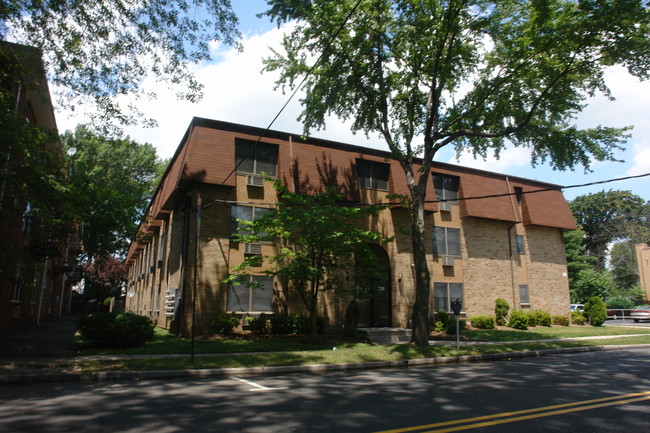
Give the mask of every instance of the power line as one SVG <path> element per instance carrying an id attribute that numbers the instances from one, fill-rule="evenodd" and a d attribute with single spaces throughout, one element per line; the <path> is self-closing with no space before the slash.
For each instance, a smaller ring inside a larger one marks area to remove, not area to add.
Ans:
<path id="1" fill-rule="evenodd" d="M 520 194 L 524 195 L 550 191 L 560 191 L 567 189 L 577 188 L 603 184 L 620 181 L 650 176 L 650 172 L 645 174 L 609 179 L 605 180 L 573 185 L 551 187 L 542 189 L 538 189 L 530 191 L 523 191 L 520 193 L 515 192 L 469 197 L 454 199 L 433 200 L 425 201 L 425 203 L 430 203 L 452 201 L 461 201 L 490 198 L 504 197 L 516 195 Z"/>
<path id="2" fill-rule="evenodd" d="M 570 189 L 590 186 L 609 183 L 626 180 L 640 178 L 650 176 L 650 172 L 645 174 L 609 179 L 581 184 L 562 186 L 558 186 L 529 191 L 522 191 L 521 194 L 530 194 L 552 191 L 560 191 L 564 189 Z M 511 196 L 520 194 L 516 192 L 506 193 L 467 197 L 460 197 L 456 199 L 436 200 L 430 200 L 424 202 L 426 203 L 433 203 L 452 202 L 482 199 L 504 197 Z M 277 202 L 272 203 L 214 199 L 203 207 L 216 203 L 242 205 L 250 204 L 253 205 L 277 206 Z M 352 206 L 393 205 L 397 204 L 394 202 L 379 202 L 377 203 L 358 203 L 349 206 Z"/>

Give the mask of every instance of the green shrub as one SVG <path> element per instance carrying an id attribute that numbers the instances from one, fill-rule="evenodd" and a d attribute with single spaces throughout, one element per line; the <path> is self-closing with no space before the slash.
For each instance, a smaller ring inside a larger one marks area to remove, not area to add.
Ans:
<path id="1" fill-rule="evenodd" d="M 293 328 L 292 321 L 291 317 L 285 314 L 270 315 L 270 332 L 275 335 L 287 335 L 293 333 Z"/>
<path id="2" fill-rule="evenodd" d="M 237 316 L 233 314 L 220 314 L 211 322 L 210 329 L 212 333 L 219 334 L 228 335 L 232 334 L 234 328 L 239 325 L 239 320 Z"/>
<path id="3" fill-rule="evenodd" d="M 77 324 L 77 329 L 80 333 L 82 339 L 86 340 L 96 347 L 109 348 L 125 348 L 142 346 L 154 336 L 154 326 L 149 318 L 130 313 L 119 314 L 107 312 L 100 312 L 94 313 L 80 320 Z"/>
<path id="4" fill-rule="evenodd" d="M 265 334 L 269 332 L 269 322 L 267 314 L 260 314 L 260 317 L 247 317 L 246 320 L 249 326 L 250 331 L 254 334 Z"/>
<path id="5" fill-rule="evenodd" d="M 436 322 L 435 323 L 433 329 L 436 332 L 441 332 L 445 331 L 446 328 L 443 322 L 442 321 L 438 321 Z"/>
<path id="6" fill-rule="evenodd" d="M 514 309 L 510 314 L 508 325 L 510 327 L 516 329 L 524 330 L 528 329 L 529 318 L 529 314 L 522 310 Z"/>
<path id="7" fill-rule="evenodd" d="M 588 302 L 585 306 L 585 310 L 587 311 L 587 316 L 589 323 L 593 326 L 600 326 L 607 320 L 607 316 L 605 304 L 600 297 L 595 296 L 590 298 Z"/>
<path id="8" fill-rule="evenodd" d="M 456 321 L 455 319 L 453 320 L 449 320 L 449 322 L 446 329 L 446 333 L 449 334 L 456 334 Z M 462 331 L 466 329 L 466 320 L 462 319 L 460 320 L 459 321 L 459 330 Z"/>
<path id="9" fill-rule="evenodd" d="M 311 332 L 311 322 L 309 317 L 305 315 L 300 314 L 296 314 L 291 317 L 292 333 L 299 335 L 309 335 Z M 317 321 L 317 332 L 319 326 Z"/>
<path id="10" fill-rule="evenodd" d="M 509 309 L 509 305 L 507 301 L 501 298 L 497 298 L 495 302 L 495 310 L 496 324 L 499 326 L 504 326 L 507 324 L 507 320 Z"/>
<path id="11" fill-rule="evenodd" d="M 448 326 L 450 321 L 450 313 L 447 312 L 442 310 L 440 310 L 436 312 L 436 319 L 437 323 L 438 321 L 442 323 L 445 330 Z"/>
<path id="12" fill-rule="evenodd" d="M 471 325 L 476 328 L 481 329 L 494 329 L 496 326 L 495 320 L 493 317 L 485 315 L 479 315 L 471 318 Z"/>
<path id="13" fill-rule="evenodd" d="M 571 314 L 571 320 L 572 324 L 577 325 L 582 325 L 586 324 L 587 320 L 583 313 L 584 312 L 577 311 L 573 311 Z"/>
<path id="14" fill-rule="evenodd" d="M 553 325 L 562 326 L 569 326 L 570 322 L 568 317 L 566 316 L 552 316 L 552 323 Z"/>
<path id="15" fill-rule="evenodd" d="M 547 312 L 542 310 L 535 310 L 530 313 L 534 318 L 535 325 L 530 325 L 533 326 L 544 326 L 549 327 L 552 325 L 552 321 L 550 313 Z"/>

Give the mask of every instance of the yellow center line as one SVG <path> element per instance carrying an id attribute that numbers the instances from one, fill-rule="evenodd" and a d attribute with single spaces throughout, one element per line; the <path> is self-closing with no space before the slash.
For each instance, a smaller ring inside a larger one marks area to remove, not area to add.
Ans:
<path id="1" fill-rule="evenodd" d="M 400 433 L 418 431 L 423 431 L 427 429 L 436 428 L 461 424 L 467 424 L 460 426 L 452 427 L 447 429 L 431 430 L 426 431 L 426 433 L 441 433 L 458 431 L 525 420 L 530 419 L 594 409 L 604 407 L 631 403 L 650 399 L 650 391 L 641 393 L 634 393 L 623 395 L 596 399 L 537 408 L 508 412 L 450 421 L 383 431 L 375 433 Z M 482 423 L 478 421 L 487 421 Z"/>

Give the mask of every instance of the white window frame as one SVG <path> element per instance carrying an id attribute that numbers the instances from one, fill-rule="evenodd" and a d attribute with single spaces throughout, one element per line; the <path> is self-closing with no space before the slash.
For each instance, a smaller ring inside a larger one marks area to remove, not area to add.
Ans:
<path id="1" fill-rule="evenodd" d="M 439 257 L 444 256 L 448 256 L 460 258 L 461 256 L 461 236 L 460 229 L 456 228 L 446 227 L 432 226 L 432 236 L 433 254 Z M 450 237 L 450 233 L 455 234 L 452 236 L 457 236 L 458 244 L 458 252 L 449 253 Z M 439 234 L 442 234 L 442 242 L 444 251 L 439 251 L 438 244 L 438 240 Z"/>
<path id="2" fill-rule="evenodd" d="M 249 141 L 247 140 L 236 140 L 235 145 L 235 161 L 237 173 L 252 174 L 260 175 L 264 173 L 268 176 L 275 177 L 277 172 L 277 166 L 279 154 L 277 145 L 269 143 Z M 273 150 L 275 153 L 275 159 L 272 172 L 266 170 L 266 171 L 258 167 L 258 151 L 267 148 L 269 151 Z M 249 146 L 254 149 L 251 156 L 250 152 L 245 155 L 241 152 L 237 152 L 237 146 L 245 146 L 243 145 Z M 242 161 L 252 160 L 252 172 L 241 168 Z"/>
<path id="3" fill-rule="evenodd" d="M 445 202 L 450 203 L 458 203 L 458 195 L 460 184 L 460 180 L 458 177 L 454 176 L 432 173 L 432 181 L 434 185 L 434 189 L 436 197 L 436 200 Z M 445 181 L 447 180 L 456 181 L 455 189 L 450 189 L 445 187 Z M 442 182 L 442 186 L 438 185 Z"/>
<path id="4" fill-rule="evenodd" d="M 520 304 L 523 305 L 530 305 L 530 298 L 529 289 L 528 285 L 519 285 Z"/>
<path id="5" fill-rule="evenodd" d="M 260 275 L 249 275 L 244 278 L 248 281 L 243 284 L 228 284 L 228 298 L 226 302 L 227 308 L 227 312 L 244 313 L 271 313 L 273 310 L 274 292 L 274 278 Z M 260 302 L 255 300 L 255 296 L 258 291 L 266 291 L 271 290 L 270 302 L 266 308 L 254 308 L 255 305 L 259 306 Z M 245 287 L 252 283 L 256 280 L 266 286 L 263 288 Z M 247 300 L 240 299 L 234 300 L 233 296 L 237 298 L 246 291 Z"/>
<path id="6" fill-rule="evenodd" d="M 464 295 L 464 288 L 462 283 L 434 282 L 434 288 L 433 292 L 434 300 L 434 312 L 441 311 L 452 312 L 451 305 L 451 301 L 458 298 L 458 296 L 452 296 L 452 289 L 457 291 L 458 289 L 460 292 L 460 297 L 462 304 L 462 312 L 465 308 Z M 436 295 L 442 290 L 444 290 L 445 297 L 438 296 Z M 442 303 L 446 304 L 442 309 L 440 305 L 439 299 L 443 299 Z"/>

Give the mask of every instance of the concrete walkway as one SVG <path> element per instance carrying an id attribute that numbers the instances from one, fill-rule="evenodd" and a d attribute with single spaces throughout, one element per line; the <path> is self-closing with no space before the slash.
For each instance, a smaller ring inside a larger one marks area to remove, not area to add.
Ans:
<path id="1" fill-rule="evenodd" d="M 214 377 L 293 373 L 300 372 L 326 372 L 359 369 L 368 369 L 434 365 L 458 362 L 473 362 L 506 358 L 537 356 L 555 353 L 568 353 L 641 347 L 650 347 L 650 345 L 632 346 L 605 346 L 572 348 L 485 355 L 405 360 L 399 361 L 276 367 L 231 368 L 225 369 L 199 369 L 164 371 L 100 372 L 83 375 L 77 366 L 79 362 L 91 360 L 108 360 L 181 357 L 189 357 L 189 354 L 80 356 L 74 344 L 75 317 L 63 317 L 26 331 L 10 336 L 0 337 L 0 384 L 13 384 L 43 382 L 51 382 L 143 379 L 147 378 L 154 379 L 185 377 Z M 633 335 L 618 336 L 566 338 L 566 340 L 610 339 L 628 337 Z M 461 345 L 490 344 L 505 344 L 470 341 L 461 341 Z M 455 345 L 456 341 L 431 341 L 436 345 Z M 195 357 L 227 355 L 232 354 L 196 354 Z M 521 343 L 544 342 L 557 340 L 537 340 L 521 341 Z"/>

